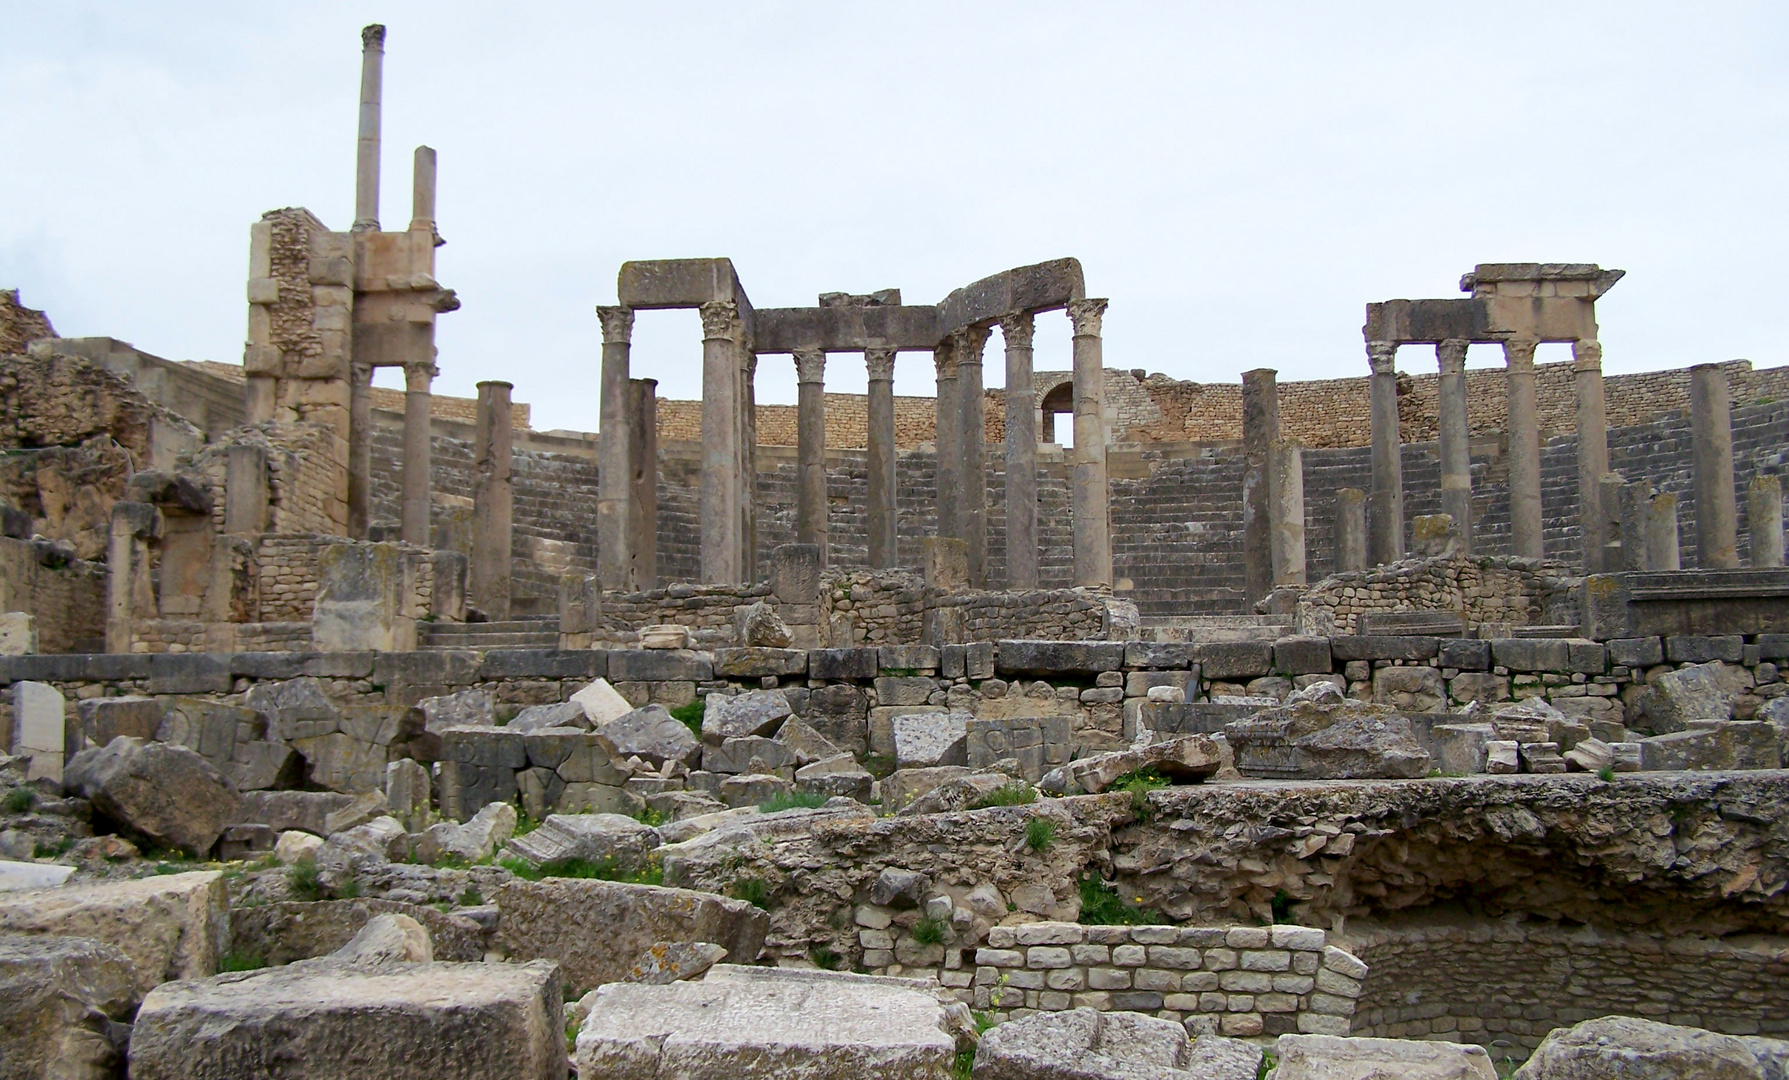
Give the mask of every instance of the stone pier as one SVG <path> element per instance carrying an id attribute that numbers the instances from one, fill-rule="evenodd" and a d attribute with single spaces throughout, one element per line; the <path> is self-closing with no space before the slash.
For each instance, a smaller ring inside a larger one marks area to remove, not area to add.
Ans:
<path id="1" fill-rule="evenodd" d="M 1291 439 L 1276 439 L 1269 448 L 1269 521 L 1272 545 L 1273 587 L 1302 586 L 1307 584 L 1304 499 L 1301 444 Z"/>
<path id="2" fill-rule="evenodd" d="M 1074 461 L 1072 491 L 1074 554 L 1074 583 L 1076 587 L 1111 586 L 1113 578 L 1109 523 L 1109 493 L 1104 415 L 1104 375 L 1101 331 L 1103 315 L 1110 301 L 1102 298 L 1071 299 L 1066 308 L 1073 325 Z"/>
<path id="3" fill-rule="evenodd" d="M 967 547 L 970 588 L 986 588 L 986 502 L 985 401 L 983 367 L 983 351 L 990 332 L 986 327 L 970 326 L 953 334 L 957 344 L 957 377 L 956 392 L 960 411 L 959 430 L 962 448 L 959 460 L 959 494 L 958 527 Z"/>
<path id="4" fill-rule="evenodd" d="M 474 539 L 470 569 L 471 602 L 493 622 L 508 619 L 511 599 L 511 569 L 513 494 L 511 476 L 513 440 L 511 398 L 513 384 L 501 381 L 479 382 L 473 445 Z"/>
<path id="5" fill-rule="evenodd" d="M 798 382 L 798 420 L 797 543 L 817 546 L 821 567 L 828 562 L 828 508 L 826 463 L 824 383 L 825 351 L 807 348 L 794 353 Z"/>
<path id="6" fill-rule="evenodd" d="M 1538 342 L 1532 339 L 1511 339 L 1503 343 L 1507 372 L 1507 442 L 1512 542 L 1515 554 L 1528 558 L 1544 558 L 1544 530 L 1540 482 L 1540 446 L 1534 370 L 1534 355 Z"/>
<path id="7" fill-rule="evenodd" d="M 1249 605 L 1266 596 L 1275 584 L 1274 555 L 1270 517 L 1270 451 L 1279 434 L 1279 415 L 1276 370 L 1256 369 L 1242 373 L 1242 388 L 1244 468 L 1242 499 L 1244 550 L 1245 600 Z"/>
<path id="8" fill-rule="evenodd" d="M 1645 521 L 1645 559 L 1647 570 L 1677 570 L 1681 568 L 1677 511 L 1677 496 L 1669 493 L 1660 493 L 1652 496 L 1647 502 Z"/>
<path id="9" fill-rule="evenodd" d="M 896 351 L 891 349 L 868 349 L 865 353 L 868 382 L 867 402 L 868 512 L 868 552 L 871 568 L 892 569 L 897 563 L 898 517 L 896 499 L 896 447 L 893 382 Z"/>
<path id="10" fill-rule="evenodd" d="M 417 360 L 404 364 L 406 383 L 403 444 L 404 456 L 402 479 L 402 538 L 404 542 L 422 547 L 430 546 L 430 488 L 431 466 L 430 414 L 431 382 L 437 372 L 431 360 Z"/>
<path id="11" fill-rule="evenodd" d="M 353 363 L 350 368 L 348 464 L 348 536 L 354 539 L 367 539 L 370 522 L 372 417 L 371 396 L 372 365 L 363 363 Z"/>
<path id="12" fill-rule="evenodd" d="M 599 464 L 597 509 L 598 575 L 606 586 L 617 589 L 632 588 L 629 535 L 632 518 L 631 491 L 634 470 L 631 438 L 630 395 L 631 330 L 634 322 L 634 311 L 620 306 L 599 306 L 596 310 L 602 325 L 603 341 L 601 361 L 598 445 Z"/>
<path id="13" fill-rule="evenodd" d="M 1575 381 L 1579 514 L 1584 570 L 1589 573 L 1603 572 L 1602 559 L 1607 541 L 1607 515 L 1601 506 L 1601 483 L 1603 475 L 1609 471 L 1606 417 L 1600 343 L 1591 339 L 1578 339 L 1572 345 Z"/>
<path id="14" fill-rule="evenodd" d="M 1038 585 L 1039 556 L 1037 538 L 1037 408 L 1033 378 L 1033 349 L 1034 317 L 1029 311 L 1002 317 L 1001 325 L 1005 349 L 1005 504 L 1008 589 L 1035 589 Z"/>
<path id="15" fill-rule="evenodd" d="M 700 305 L 703 332 L 702 468 L 700 482 L 700 549 L 701 581 L 711 584 L 734 584 L 746 581 L 744 523 L 746 510 L 740 493 L 745 479 L 741 373 L 738 355 L 741 326 L 739 307 L 736 301 L 711 301 Z"/>
<path id="16" fill-rule="evenodd" d="M 1366 511 L 1367 493 L 1355 488 L 1340 488 L 1336 493 L 1335 548 L 1335 572 L 1365 571 L 1368 567 L 1368 535 Z"/>
<path id="17" fill-rule="evenodd" d="M 1438 417 L 1441 476 L 1441 507 L 1455 522 L 1462 554 L 1470 553 L 1472 528 L 1470 450 L 1465 363 L 1469 342 L 1459 339 L 1447 339 L 1436 345 L 1439 369 L 1438 390 Z"/>
<path id="18" fill-rule="evenodd" d="M 658 464 L 656 379 L 630 379 L 629 441 L 630 455 L 633 465 L 630 484 L 628 538 L 632 587 L 640 591 L 657 588 Z"/>
<path id="19" fill-rule="evenodd" d="M 1690 368 L 1690 403 L 1698 565 L 1703 568 L 1731 568 L 1739 566 L 1737 551 L 1737 512 L 1733 461 L 1730 398 L 1725 374 L 1717 364 L 1701 364 Z"/>
<path id="20" fill-rule="evenodd" d="M 936 473 L 936 532 L 939 537 L 961 538 L 958 519 L 961 445 L 959 400 L 957 393 L 958 368 L 954 341 L 948 339 L 935 347 L 934 354 L 936 385 L 935 415 Z"/>
<path id="21" fill-rule="evenodd" d="M 1404 519 L 1402 493 L 1401 454 L 1397 400 L 1396 343 L 1368 342 L 1368 350 L 1371 369 L 1370 386 L 1371 461 L 1372 489 L 1367 501 L 1369 562 L 1374 565 L 1393 563 L 1402 558 L 1404 550 Z"/>
<path id="22" fill-rule="evenodd" d="M 132 652 L 134 618 L 155 614 L 156 603 L 151 573 L 149 542 L 161 538 L 164 524 L 161 512 L 153 504 L 120 500 L 112 505 L 107 546 L 107 615 L 105 631 L 106 651 L 111 654 Z"/>
<path id="23" fill-rule="evenodd" d="M 1761 474 L 1754 477 L 1749 486 L 1748 497 L 1748 526 L 1750 545 L 1750 565 L 1757 568 L 1780 567 L 1785 563 L 1782 483 L 1778 476 Z"/>

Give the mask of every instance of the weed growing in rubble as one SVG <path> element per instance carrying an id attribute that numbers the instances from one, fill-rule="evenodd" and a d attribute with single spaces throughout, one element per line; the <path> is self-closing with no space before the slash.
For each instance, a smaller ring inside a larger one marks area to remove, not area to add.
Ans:
<path id="1" fill-rule="evenodd" d="M 982 809 L 990 807 L 1027 805 L 1035 802 L 1038 798 L 1036 790 L 1027 782 L 1005 783 L 969 805 L 968 810 Z"/>
<path id="2" fill-rule="evenodd" d="M 1041 853 L 1051 847 L 1056 838 L 1056 824 L 1049 819 L 1042 817 L 1033 817 L 1026 823 L 1025 842 L 1032 851 Z"/>
<path id="3" fill-rule="evenodd" d="M 1082 905 L 1079 922 L 1084 925 L 1147 925 L 1160 924 L 1167 921 L 1155 912 L 1126 904 L 1113 887 L 1105 883 L 1095 874 L 1089 873 L 1080 878 L 1078 885 Z"/>
<path id="4" fill-rule="evenodd" d="M 232 952 L 225 955 L 219 960 L 218 969 L 220 973 L 258 970 L 269 966 L 267 959 L 263 956 L 257 954 L 238 952 Z"/>
<path id="5" fill-rule="evenodd" d="M 288 883 L 291 893 L 299 899 L 306 901 L 314 901 L 323 899 L 326 891 L 321 881 L 318 867 L 313 860 L 305 859 L 294 864 L 288 871 Z"/>
<path id="6" fill-rule="evenodd" d="M 922 945 L 936 945 L 943 943 L 945 931 L 945 923 L 938 919 L 926 917 L 915 923 L 912 932 L 915 941 Z"/>
<path id="7" fill-rule="evenodd" d="M 734 898 L 745 901 L 766 911 L 771 910 L 769 890 L 764 881 L 756 878 L 740 878 L 735 880 L 728 893 Z"/>
<path id="8" fill-rule="evenodd" d="M 833 950 L 824 946 L 815 946 L 809 950 L 809 959 L 819 968 L 826 970 L 838 970 L 842 958 Z"/>
<path id="9" fill-rule="evenodd" d="M 975 1051 L 971 1049 L 958 1052 L 955 1057 L 952 1072 L 953 1080 L 971 1080 L 975 1056 Z"/>
<path id="10" fill-rule="evenodd" d="M 655 828 L 665 824 L 668 819 L 666 814 L 648 805 L 643 805 L 631 815 L 634 819 L 642 824 Z"/>
<path id="11" fill-rule="evenodd" d="M 661 885 L 663 880 L 663 866 L 654 858 L 649 858 L 646 864 L 636 871 L 621 871 L 616 857 L 612 855 L 593 860 L 578 858 L 551 861 L 537 865 L 518 857 L 508 857 L 498 860 L 498 864 L 523 880 L 536 881 L 549 878 L 599 879 L 634 884 Z"/>
<path id="12" fill-rule="evenodd" d="M 1121 776 L 1107 789 L 1126 792 L 1130 795 L 1132 814 L 1140 820 L 1146 821 L 1153 817 L 1154 809 L 1148 799 L 1149 792 L 1169 786 L 1169 781 L 1152 769 L 1139 769 Z"/>
<path id="13" fill-rule="evenodd" d="M 37 799 L 36 792 L 27 787 L 17 787 L 8 791 L 4 799 L 4 807 L 7 812 L 14 813 L 27 813 L 34 807 Z"/>
<path id="14" fill-rule="evenodd" d="M 796 809 L 809 809 L 824 806 L 827 800 L 827 796 L 813 792 L 788 792 L 777 794 L 759 805 L 760 812 L 766 814 L 776 813 Z"/>
<path id="15" fill-rule="evenodd" d="M 1613 782 L 1616 774 L 1612 766 L 1605 766 L 1597 772 L 1598 779 L 1606 783 Z"/>
<path id="16" fill-rule="evenodd" d="M 706 698 L 698 697 L 691 702 L 669 710 L 671 716 L 683 723 L 700 739 L 702 731 L 702 722 L 705 711 Z"/>

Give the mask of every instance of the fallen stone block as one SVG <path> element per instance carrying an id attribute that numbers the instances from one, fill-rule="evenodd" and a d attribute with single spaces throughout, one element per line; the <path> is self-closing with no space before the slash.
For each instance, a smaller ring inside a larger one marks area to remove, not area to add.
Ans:
<path id="1" fill-rule="evenodd" d="M 951 1015 L 924 981 L 828 972 L 749 968 L 717 964 L 702 981 L 651 985 L 628 983 L 604 986 L 594 999 L 575 1043 L 579 1076 L 658 1080 L 757 1080 L 848 1077 L 852 1080 L 948 1080 L 956 1050 Z"/>
<path id="2" fill-rule="evenodd" d="M 1683 730 L 1694 720 L 1731 718 L 1733 702 L 1750 683 L 1746 671 L 1715 661 L 1695 665 L 1664 673 L 1651 680 L 1636 700 L 1637 726 L 1656 734 L 1666 734 Z"/>
<path id="3" fill-rule="evenodd" d="M 240 819 L 242 798 L 217 769 L 198 754 L 183 747 L 120 736 L 105 747 L 83 750 L 70 764 L 67 784 L 92 802 L 96 810 L 159 847 L 182 849 L 199 856 L 208 853 L 227 825 Z"/>
<path id="4" fill-rule="evenodd" d="M 1408 1080 L 1496 1080 L 1496 1073 L 1486 1050 L 1482 1046 L 1446 1042 L 1299 1034 L 1283 1034 L 1276 1040 L 1275 1051 L 1279 1063 L 1274 1074 L 1275 1080 Z"/>
<path id="5" fill-rule="evenodd" d="M 16 861 L 0 859 L 0 892 L 10 892 L 34 889 L 53 888 L 62 885 L 74 871 L 74 866 L 44 863 Z"/>
<path id="6" fill-rule="evenodd" d="M 1525 772 L 1536 774 L 1559 774 L 1567 771 L 1567 765 L 1561 755 L 1558 742 L 1541 742 L 1519 743 L 1519 760 Z"/>
<path id="7" fill-rule="evenodd" d="M 1550 1031 L 1526 1064 L 1514 1074 L 1517 1080 L 1575 1080 L 1605 1077 L 1640 1080 L 1691 1078 L 1698 1080 L 1765 1080 L 1767 1075 L 1760 1060 L 1789 1049 L 1789 1044 L 1767 1039 L 1748 1039 L 1695 1028 L 1678 1026 L 1625 1016 L 1608 1016 Z"/>
<path id="8" fill-rule="evenodd" d="M 1592 773 L 1596 773 L 1606 768 L 1613 769 L 1615 764 L 1615 755 L 1609 744 L 1594 738 L 1588 738 L 1581 741 L 1573 748 L 1562 755 L 1569 769 Z"/>
<path id="9" fill-rule="evenodd" d="M 1520 760 L 1519 755 L 1520 744 L 1511 740 L 1492 740 L 1486 743 L 1486 772 L 1492 774 L 1513 774 L 1519 771 Z"/>
<path id="10" fill-rule="evenodd" d="M 162 703 L 151 697 L 128 696 L 111 698 L 96 698 L 77 702 L 76 706 L 85 738 L 98 746 L 105 746 L 118 736 L 130 736 L 148 741 L 154 739 L 165 711 Z"/>
<path id="11" fill-rule="evenodd" d="M 647 949 L 627 972 L 623 982 L 661 985 L 696 978 L 727 956 L 726 948 L 707 942 L 660 942 Z"/>
<path id="12" fill-rule="evenodd" d="M 1432 727 L 1432 744 L 1435 749 L 1435 763 L 1444 775 L 1467 775 L 1486 772 L 1488 745 L 1495 737 L 1493 725 L 1484 723 L 1465 724 L 1437 724 Z"/>
<path id="13" fill-rule="evenodd" d="M 66 717 L 64 697 L 48 683 L 21 680 L 12 684 L 12 738 L 11 753 L 28 759 L 27 780 L 45 780 L 59 785 L 65 782 L 64 769 L 69 757 L 70 726 Z"/>
<path id="14" fill-rule="evenodd" d="M 847 751 L 833 743 L 811 726 L 799 718 L 791 716 L 778 731 L 777 739 L 794 757 L 797 767 L 835 757 Z"/>
<path id="15" fill-rule="evenodd" d="M 376 865 L 405 858 L 410 854 L 411 839 L 400 822 L 388 816 L 382 816 L 352 828 L 331 834 L 316 856 L 320 864 L 356 862 L 356 856 L 370 857 Z M 445 850 L 432 847 L 428 851 L 435 857 L 425 861 L 437 860 Z M 459 829 L 463 827 L 449 825 L 442 828 Z"/>
<path id="16" fill-rule="evenodd" d="M 516 809 L 508 803 L 490 803 L 463 824 L 444 822 L 430 826 L 416 842 L 416 857 L 419 862 L 434 863 L 444 856 L 451 856 L 472 864 L 490 858 L 498 847 L 507 842 L 513 835 L 517 821 Z"/>
<path id="17" fill-rule="evenodd" d="M 214 974 L 223 945 L 226 897 L 221 872 L 208 871 L 0 894 L 0 932 L 89 938 L 110 945 L 131 959 L 138 996 L 169 980 L 202 978 Z"/>
<path id="18" fill-rule="evenodd" d="M 263 715 L 268 722 L 270 736 L 286 741 L 323 735 L 339 730 L 340 710 L 326 695 L 319 680 L 309 676 L 277 682 L 258 683 L 249 689 L 243 700 L 244 706 Z"/>
<path id="19" fill-rule="evenodd" d="M 967 775 L 948 780 L 917 797 L 896 812 L 902 817 L 959 811 L 968 809 L 1000 788 L 1019 783 L 1015 778 L 1003 773 L 981 772 Z"/>
<path id="20" fill-rule="evenodd" d="M 1105 790 L 1121 777 L 1147 768 L 1176 783 L 1197 783 L 1217 773 L 1222 764 L 1220 741 L 1214 736 L 1194 734 L 1168 740 L 1136 749 L 1103 754 L 1077 760 L 1047 775 L 1040 785 L 1044 790 L 1060 794 L 1082 793 L 1096 794 Z"/>
<path id="21" fill-rule="evenodd" d="M 546 879 L 534 882 L 515 880 L 504 883 L 493 898 L 502 913 L 497 936 L 507 954 L 514 959 L 550 958 L 561 964 L 566 984 L 579 993 L 624 978 L 635 959 L 660 942 L 712 942 L 726 949 L 729 956 L 743 963 L 757 959 L 770 923 L 768 913 L 744 901 L 689 890 L 588 879 Z"/>
<path id="22" fill-rule="evenodd" d="M 780 773 L 786 769 L 793 770 L 796 763 L 796 755 L 779 741 L 759 736 L 748 736 L 739 738 L 728 738 L 718 746 L 710 744 L 705 746 L 702 762 L 704 770 L 720 774 L 759 773 Z"/>
<path id="23" fill-rule="evenodd" d="M 1205 1034 L 1193 1042 L 1180 1024 L 1133 1012 L 1100 1012 L 1088 1007 L 1065 1011 L 1036 1013 L 994 1027 L 982 1035 L 971 1076 L 979 1080 L 1184 1080 L 1255 1080 L 1263 1057 L 1261 1048 L 1240 1040 Z"/>
<path id="24" fill-rule="evenodd" d="M 1700 770 L 1777 769 L 1782 765 L 1775 728 L 1770 723 L 1761 721 L 1692 721 L 1686 730 L 1639 740 L 1642 768 L 1646 770 Z"/>
<path id="25" fill-rule="evenodd" d="M 1320 682 L 1292 693 L 1285 705 L 1261 711 L 1251 718 L 1227 724 L 1223 732 L 1235 756 L 1236 768 L 1247 777 L 1333 779 L 1422 777 L 1429 771 L 1430 757 L 1417 741 L 1408 719 L 1386 706 L 1345 699 L 1332 682 Z"/>
<path id="26" fill-rule="evenodd" d="M 299 1080 L 361 1076 L 406 1080 L 562 1080 L 567 1075 L 560 982 L 554 964 L 542 962 L 525 964 L 379 963 L 363 967 L 341 960 L 326 960 L 163 985 L 145 999 L 132 1030 L 129 1067 L 134 1080 L 225 1080 L 264 1068 L 260 1062 L 279 1061 L 281 1076 Z"/>
<path id="27" fill-rule="evenodd" d="M 633 706 L 605 679 L 597 678 L 570 696 L 569 703 L 580 706 L 591 728 L 599 727 L 633 711 Z"/>
<path id="28" fill-rule="evenodd" d="M 795 772 L 795 784 L 799 790 L 829 796 L 842 796 L 864 803 L 870 801 L 874 780 L 873 776 L 859 765 L 851 755 L 842 753 L 804 766 Z"/>
<path id="29" fill-rule="evenodd" d="M 965 766 L 941 766 L 930 768 L 916 768 L 898 769 L 881 781 L 882 806 L 886 813 L 901 809 L 931 790 L 951 780 L 970 775 L 974 772 Z"/>
<path id="30" fill-rule="evenodd" d="M 687 726 L 675 718 L 661 705 L 653 704 L 630 712 L 599 727 L 596 733 L 603 748 L 613 760 L 622 761 L 637 756 L 657 767 L 669 760 L 693 767 L 699 760 L 703 744 Z"/>
<path id="31" fill-rule="evenodd" d="M 314 862 L 325 842 L 322 838 L 310 833 L 297 830 L 289 830 L 279 834 L 274 847 L 274 857 L 279 864 L 289 866 L 306 861 Z"/>
<path id="32" fill-rule="evenodd" d="M 357 796 L 348 793 L 315 791 L 253 791 L 243 793 L 241 810 L 238 816 L 239 822 L 264 824 L 278 831 L 301 830 L 323 837 L 332 831 L 328 826 L 330 816 L 355 803 Z"/>
<path id="33" fill-rule="evenodd" d="M 0 1076 L 65 1080 L 110 1080 L 120 1074 L 129 1027 L 126 1023 L 141 995 L 131 960 L 116 948 L 101 942 L 73 937 L 0 935 Z"/>
<path id="34" fill-rule="evenodd" d="M 495 724 L 494 707 L 488 692 L 478 689 L 470 689 L 451 694 L 421 699 L 413 706 L 412 713 L 420 716 L 422 730 L 436 734 L 451 726 L 491 726 Z"/>
<path id="35" fill-rule="evenodd" d="M 559 703 L 529 706 L 523 709 L 506 724 L 506 728 L 526 733 L 549 728 L 572 728 L 580 730 L 590 730 L 591 721 L 582 703 L 573 700 Z M 631 710 L 631 706 L 626 706 L 617 716 Z M 620 699 L 625 706 L 625 699 Z"/>
<path id="36" fill-rule="evenodd" d="M 504 853 L 538 866 L 577 859 L 595 863 L 611 861 L 617 870 L 630 873 L 639 870 L 662 841 L 657 830 L 632 818 L 612 813 L 592 814 L 552 814 L 533 831 L 510 840 Z"/>
<path id="37" fill-rule="evenodd" d="M 781 690 L 761 690 L 732 695 L 710 694 L 707 699 L 702 722 L 702 741 L 714 746 L 721 746 L 726 740 L 751 736 L 770 736 L 793 711 L 787 697 Z"/>
<path id="38" fill-rule="evenodd" d="M 722 802 L 731 807 L 754 806 L 765 802 L 777 796 L 791 793 L 794 789 L 793 782 L 777 775 L 753 773 L 726 776 L 721 782 L 717 793 Z"/>
<path id="39" fill-rule="evenodd" d="M 419 923 L 427 930 L 434 960 L 472 963 L 484 959 L 483 930 L 471 920 L 426 906 L 370 896 L 341 900 L 283 901 L 236 908 L 230 912 L 230 952 L 243 956 L 254 957 L 276 966 L 328 955 L 344 948 L 375 916 L 400 914 Z"/>
<path id="40" fill-rule="evenodd" d="M 967 730 L 970 714 L 957 712 L 925 712 L 895 716 L 892 721 L 894 756 L 899 767 L 918 768 L 967 764 Z"/>

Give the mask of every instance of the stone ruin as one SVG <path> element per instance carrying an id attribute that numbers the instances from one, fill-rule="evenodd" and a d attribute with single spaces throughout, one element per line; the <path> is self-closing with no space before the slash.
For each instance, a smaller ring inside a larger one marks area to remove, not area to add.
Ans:
<path id="1" fill-rule="evenodd" d="M 379 226 L 382 27 L 364 31 L 356 218 L 344 233 L 293 207 L 251 226 L 248 337 L 242 365 L 172 362 L 108 338 L 64 339 L 13 291 L 0 299 L 0 1016 L 0 1073 L 89 1077 L 382 1076 L 1407 1077 L 1781 1076 L 1789 1055 L 1789 679 L 1789 586 L 1781 502 L 1789 375 L 1736 363 L 1604 379 L 1594 304 L 1623 274 L 1587 264 L 1481 264 L 1460 282 L 1465 297 L 1368 305 L 1369 378 L 1281 384 L 1268 369 L 1209 386 L 1103 365 L 1100 300 L 1072 258 L 995 273 L 930 304 L 824 292 L 813 307 L 755 308 L 728 259 L 629 261 L 600 320 L 599 431 L 535 432 L 507 382 L 481 382 L 476 402 L 433 395 L 435 318 L 459 305 L 435 280 L 434 151 L 416 150 L 410 226 Z M 678 307 L 701 311 L 703 400 L 665 401 L 629 368 L 634 312 Z M 1073 336 L 1072 372 L 1032 371 L 1037 315 L 1063 311 Z M 801 394 L 794 408 L 755 404 L 758 357 L 793 356 Z M 937 396 L 894 395 L 898 351 L 932 352 Z M 864 356 L 867 397 L 825 392 L 828 354 Z M 985 390 L 982 352 L 996 324 L 1005 343 L 1005 390 Z M 1399 347 L 1435 345 L 1438 378 L 1397 372 Z M 1465 372 L 1469 344 L 1501 346 L 1505 370 Z M 404 394 L 371 387 L 375 367 L 403 367 Z M 1534 363 L 1544 342 L 1571 344 L 1571 367 Z M 1073 413 L 1073 449 L 1054 444 L 1057 414 Z"/>

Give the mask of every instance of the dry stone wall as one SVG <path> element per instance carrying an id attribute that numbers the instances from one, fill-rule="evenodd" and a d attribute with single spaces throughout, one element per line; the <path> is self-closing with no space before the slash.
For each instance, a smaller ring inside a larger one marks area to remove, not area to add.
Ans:
<path id="1" fill-rule="evenodd" d="M 45 543 L 0 537 L 0 612 L 21 611 L 33 615 L 39 651 L 47 653 L 92 652 L 103 649 L 106 610 L 104 565 L 70 558 L 67 551 Z"/>

